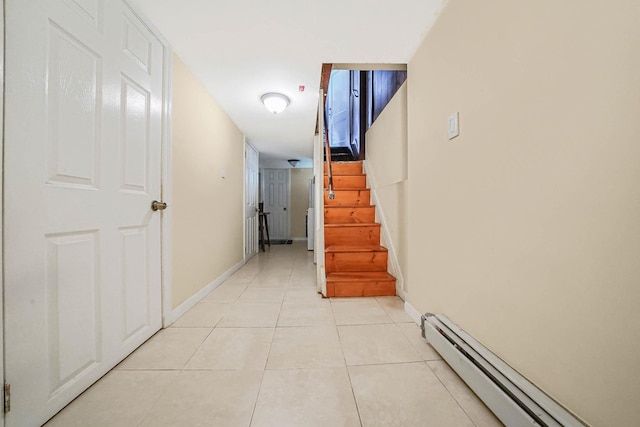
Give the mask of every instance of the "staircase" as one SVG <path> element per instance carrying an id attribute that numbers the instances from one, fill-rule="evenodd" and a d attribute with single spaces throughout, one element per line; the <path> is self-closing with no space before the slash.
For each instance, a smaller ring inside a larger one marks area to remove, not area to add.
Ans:
<path id="1" fill-rule="evenodd" d="M 335 197 L 332 201 L 328 196 L 328 180 L 325 162 L 324 186 L 325 190 L 324 200 L 325 266 L 327 278 L 327 297 L 387 296 L 396 294 L 396 279 L 387 272 L 388 250 L 380 245 L 380 224 L 375 222 L 375 206 L 370 205 L 370 190 L 366 188 L 366 176 L 362 171 L 362 162 L 332 162 L 333 184 Z"/>

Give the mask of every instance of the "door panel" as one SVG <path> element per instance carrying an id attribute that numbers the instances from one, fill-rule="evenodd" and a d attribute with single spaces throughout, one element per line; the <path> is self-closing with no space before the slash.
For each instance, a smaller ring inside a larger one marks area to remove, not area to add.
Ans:
<path id="1" fill-rule="evenodd" d="M 97 339 L 101 326 L 98 281 L 96 275 L 98 262 L 97 231 L 88 231 L 46 236 L 46 258 L 45 287 L 47 291 L 45 304 L 47 329 L 47 350 L 50 358 L 48 389 L 49 393 L 54 394 L 68 384 L 72 379 L 95 366 L 101 357 L 100 344 Z"/>
<path id="2" fill-rule="evenodd" d="M 103 14 L 100 6 L 101 0 L 67 0 L 67 6 L 88 22 L 95 30 L 101 32 Z"/>
<path id="3" fill-rule="evenodd" d="M 160 199 L 163 46 L 122 1 L 80 0 L 6 0 L 6 24 L 5 207 L 5 332 L 6 380 L 12 384 L 12 411 L 5 416 L 7 426 L 40 425 L 161 328 L 160 213 L 150 211 L 151 200 Z"/>
<path id="4" fill-rule="evenodd" d="M 95 188 L 98 180 L 99 134 L 98 130 L 99 122 L 101 82 L 99 73 L 100 57 L 77 39 L 66 32 L 55 23 L 50 23 L 49 28 L 48 85 L 49 91 L 46 114 L 48 121 L 47 135 L 48 139 L 48 184 L 73 185 Z"/>
<path id="5" fill-rule="evenodd" d="M 136 18 L 129 12 L 125 10 L 126 16 L 123 23 L 124 30 L 123 45 L 123 52 L 137 65 L 146 73 L 150 75 L 151 67 L 152 47 L 153 39 L 149 38 L 145 31 L 139 29 L 139 25 Z"/>
<path id="6" fill-rule="evenodd" d="M 122 152 L 122 165 L 123 171 L 121 189 L 142 192 L 147 192 L 148 163 L 147 157 L 149 138 L 148 131 L 150 123 L 149 103 L 151 94 L 126 76 L 122 75 L 121 92 L 122 107 L 120 120 L 122 128 L 121 136 Z"/>

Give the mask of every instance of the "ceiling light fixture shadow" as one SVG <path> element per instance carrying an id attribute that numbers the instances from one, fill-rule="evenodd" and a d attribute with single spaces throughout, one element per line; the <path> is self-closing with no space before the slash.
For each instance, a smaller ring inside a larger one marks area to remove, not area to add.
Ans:
<path id="1" fill-rule="evenodd" d="M 280 113 L 285 110 L 290 103 L 290 99 L 286 95 L 279 93 L 272 92 L 262 95 L 261 100 L 268 111 L 272 112 L 274 114 Z"/>

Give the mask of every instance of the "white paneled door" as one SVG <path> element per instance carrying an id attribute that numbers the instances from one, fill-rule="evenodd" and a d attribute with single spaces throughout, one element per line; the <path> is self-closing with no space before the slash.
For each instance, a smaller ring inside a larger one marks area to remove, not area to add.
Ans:
<path id="1" fill-rule="evenodd" d="M 254 147 L 249 143 L 245 141 L 245 260 L 249 259 L 253 256 L 258 253 L 258 194 L 259 160 L 258 153 Z"/>
<path id="2" fill-rule="evenodd" d="M 262 173 L 263 183 L 263 187 L 264 211 L 269 213 L 268 218 L 268 224 L 271 240 L 281 240 L 289 238 L 289 201 L 290 197 L 289 174 L 290 169 L 263 169 Z"/>
<path id="3" fill-rule="evenodd" d="M 163 45 L 126 5 L 118 0 L 6 0 L 5 193 L 5 331 L 6 381 L 11 384 L 11 411 L 5 416 L 7 426 L 34 426 L 42 424 L 161 327 L 160 213 L 149 209 L 153 200 L 160 200 L 163 75 Z"/>

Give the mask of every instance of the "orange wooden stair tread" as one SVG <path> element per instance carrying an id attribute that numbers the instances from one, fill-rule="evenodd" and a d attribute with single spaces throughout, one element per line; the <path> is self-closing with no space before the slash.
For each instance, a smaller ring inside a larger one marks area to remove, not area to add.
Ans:
<path id="1" fill-rule="evenodd" d="M 329 192 L 326 188 L 323 196 L 324 200 L 325 206 L 358 205 L 363 206 L 370 205 L 370 199 L 371 189 L 361 188 L 359 189 L 335 189 L 334 191 L 335 199 L 329 199 Z"/>
<path id="2" fill-rule="evenodd" d="M 384 296 L 396 295 L 396 279 L 387 272 L 335 272 L 327 274 L 327 297 L 361 297 Z"/>
<path id="3" fill-rule="evenodd" d="M 370 191 L 370 189 L 368 188 L 334 188 L 334 192 L 336 193 L 343 192 L 365 191 Z M 329 192 L 328 188 L 325 188 L 325 192 Z"/>
<path id="4" fill-rule="evenodd" d="M 362 162 L 358 161 L 359 162 L 331 162 L 332 168 L 332 175 L 362 175 Z M 327 167 L 327 163 L 325 161 L 324 166 L 324 170 L 325 174 L 328 173 Z"/>
<path id="5" fill-rule="evenodd" d="M 380 281 L 395 282 L 395 277 L 391 275 L 387 272 L 335 272 L 327 274 L 327 281 L 336 282 L 336 281 L 343 282 L 375 281 Z"/>
<path id="6" fill-rule="evenodd" d="M 359 245 L 355 246 L 343 245 L 336 245 L 325 248 L 325 252 L 341 253 L 358 252 L 388 252 L 387 248 L 379 245 Z"/>
<path id="7" fill-rule="evenodd" d="M 345 187 L 354 188 L 366 188 L 366 175 L 362 174 L 356 175 L 333 175 L 332 177 L 334 189 L 341 189 Z M 328 188 L 328 175 L 324 174 L 324 188 Z"/>
<path id="8" fill-rule="evenodd" d="M 381 224 L 377 223 L 325 223 L 325 228 L 329 228 L 350 227 L 374 227 L 379 228 Z"/>
<path id="9" fill-rule="evenodd" d="M 330 205 L 325 205 L 324 208 L 327 209 L 327 208 L 338 209 L 342 208 L 343 209 L 347 209 L 368 208 L 375 208 L 375 205 L 368 204 L 368 205 L 348 204 L 344 204 L 340 205 L 334 205 L 336 206 Z"/>

